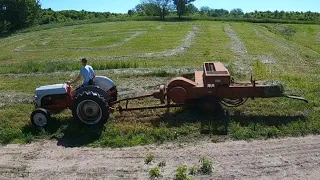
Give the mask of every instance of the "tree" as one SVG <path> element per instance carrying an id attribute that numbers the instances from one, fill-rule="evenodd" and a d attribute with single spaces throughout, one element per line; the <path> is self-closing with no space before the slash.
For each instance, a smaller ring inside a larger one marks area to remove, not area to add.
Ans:
<path id="1" fill-rule="evenodd" d="M 208 15 L 211 10 L 211 8 L 207 6 L 202 6 L 200 9 L 200 14 L 202 15 L 206 15 L 204 14 Z"/>
<path id="2" fill-rule="evenodd" d="M 155 9 L 158 14 L 159 14 L 160 18 L 164 20 L 166 15 L 169 13 L 169 8 L 171 4 L 171 0 L 148 0 L 144 3 L 149 4 L 155 5 L 156 9 Z"/>
<path id="3" fill-rule="evenodd" d="M 139 4 L 135 7 L 135 11 L 139 13 L 140 14 L 144 14 L 148 16 L 159 16 L 161 15 L 161 11 L 160 7 L 159 7 L 155 4 L 147 2 L 142 2 L 144 3 Z"/>
<path id="4" fill-rule="evenodd" d="M 182 17 L 180 16 L 187 14 L 187 10 L 188 10 L 187 6 L 191 4 L 191 3 L 195 1 L 196 0 L 173 0 L 173 2 L 176 8 L 177 13 L 180 19 Z"/>
<path id="5" fill-rule="evenodd" d="M 191 4 L 190 4 L 186 6 L 186 14 L 194 14 L 198 12 L 199 12 L 199 10 L 195 5 Z"/>
<path id="6" fill-rule="evenodd" d="M 0 22 L 6 22 L 8 26 L 8 30 L 16 30 L 32 26 L 38 20 L 40 9 L 40 4 L 39 0 L 0 0 L 0 12 Z"/>
<path id="7" fill-rule="evenodd" d="M 128 10 L 128 14 L 129 16 L 133 16 L 135 12 L 135 11 L 131 9 L 132 10 Z"/>
<path id="8" fill-rule="evenodd" d="M 244 15 L 243 11 L 241 10 L 243 9 L 237 8 L 236 9 L 232 9 L 230 12 L 230 14 L 236 17 L 238 17 Z"/>

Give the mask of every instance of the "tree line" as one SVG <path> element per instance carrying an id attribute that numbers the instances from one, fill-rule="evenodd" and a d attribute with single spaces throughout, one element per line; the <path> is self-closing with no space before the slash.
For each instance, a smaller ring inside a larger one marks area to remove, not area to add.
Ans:
<path id="1" fill-rule="evenodd" d="M 167 15 L 177 14 L 179 18 L 184 15 L 193 17 L 196 16 L 219 18 L 224 18 L 233 19 L 231 18 L 240 19 L 266 19 L 277 20 L 300 21 L 320 22 L 320 13 L 316 12 L 296 12 L 292 11 L 288 12 L 282 11 L 257 11 L 246 13 L 244 13 L 242 9 L 238 8 L 233 9 L 229 11 L 225 9 L 214 9 L 207 6 L 204 6 L 199 9 L 192 4 L 195 0 L 144 0 L 134 8 L 128 11 L 128 14 L 132 16 L 134 15 L 139 16 L 159 16 L 162 20 Z"/>
<path id="2" fill-rule="evenodd" d="M 67 10 L 63 11 L 55 11 L 51 9 L 42 9 L 39 0 L 0 0 L 0 33 L 10 32 L 21 29 L 30 27 L 36 25 L 60 23 L 82 20 L 95 20 L 93 19 L 107 20 L 111 18 L 129 18 L 139 17 L 149 19 L 146 17 L 159 17 L 162 21 L 168 16 L 175 16 L 181 18 L 184 16 L 196 19 L 206 19 L 211 18 L 216 20 L 223 19 L 256 22 L 303 22 L 320 23 L 320 13 L 316 12 L 304 12 L 266 11 L 257 11 L 245 13 L 239 8 L 230 10 L 222 9 L 215 9 L 205 6 L 198 9 L 193 3 L 197 0 L 144 0 L 132 9 L 128 10 L 128 13 L 124 14 L 105 12 L 95 12 Z"/>

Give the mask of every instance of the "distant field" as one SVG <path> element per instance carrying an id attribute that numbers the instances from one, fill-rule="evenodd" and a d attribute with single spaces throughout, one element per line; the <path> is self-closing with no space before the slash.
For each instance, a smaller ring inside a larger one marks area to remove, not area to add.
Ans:
<path id="1" fill-rule="evenodd" d="M 175 140 L 182 140 L 200 138 L 205 134 L 221 135 L 224 127 L 224 119 L 212 118 L 212 115 L 201 115 L 197 112 L 174 109 L 169 115 L 162 110 L 147 111 L 121 114 L 115 112 L 103 130 L 81 128 L 77 123 L 73 122 L 69 111 L 54 116 L 55 121 L 46 132 L 40 132 L 29 125 L 29 115 L 33 108 L 31 103 L 33 91 L 37 86 L 64 82 L 69 79 L 74 77 L 80 67 L 79 58 L 86 57 L 100 75 L 105 75 L 115 80 L 119 88 L 121 97 L 127 97 L 157 89 L 159 84 L 165 84 L 171 77 L 199 69 L 203 61 L 221 61 L 229 68 L 236 81 L 249 80 L 251 73 L 258 80 L 279 80 L 284 84 L 288 93 L 306 97 L 311 102 L 308 104 L 283 98 L 275 99 L 262 99 L 251 100 L 241 108 L 231 109 L 231 121 L 228 126 L 229 132 L 228 137 L 236 139 L 265 138 L 287 136 L 299 136 L 309 134 L 319 134 L 320 127 L 320 25 L 312 25 L 250 24 L 246 23 L 192 21 L 194 22 L 118 22 L 71 26 L 16 34 L 0 40 L 0 143 L 19 142 L 27 142 L 40 138 L 57 138 L 71 141 L 76 145 L 117 146 L 128 146 Z M 137 103 L 142 105 L 151 104 L 150 100 Z"/>

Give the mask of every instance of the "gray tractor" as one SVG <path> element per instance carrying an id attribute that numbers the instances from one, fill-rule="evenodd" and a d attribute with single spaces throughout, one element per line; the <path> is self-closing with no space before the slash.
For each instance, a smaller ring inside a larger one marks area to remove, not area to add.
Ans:
<path id="1" fill-rule="evenodd" d="M 70 109 L 72 112 L 73 118 L 87 125 L 102 125 L 108 121 L 110 111 L 109 104 L 112 102 L 117 100 L 117 89 L 112 80 L 106 77 L 102 76 L 97 76 L 94 80 L 95 84 L 87 86 L 80 87 L 73 91 L 70 85 L 64 84 L 59 84 L 43 86 L 36 88 L 34 97 L 34 101 L 36 108 L 31 114 L 30 118 L 33 125 L 40 128 L 46 127 L 50 122 L 50 115 L 58 113 L 66 109 Z"/>

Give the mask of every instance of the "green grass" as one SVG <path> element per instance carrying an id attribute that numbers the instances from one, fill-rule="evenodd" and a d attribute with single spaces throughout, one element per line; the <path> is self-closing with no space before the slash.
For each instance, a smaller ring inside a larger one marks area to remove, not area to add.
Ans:
<path id="1" fill-rule="evenodd" d="M 159 83 L 165 83 L 170 78 L 179 74 L 158 67 L 169 66 L 179 71 L 180 66 L 200 68 L 204 61 L 220 61 L 227 64 L 236 81 L 249 80 L 249 74 L 239 73 L 236 61 L 240 56 L 230 48 L 231 40 L 224 31 L 224 26 L 228 23 L 247 49 L 248 53 L 241 61 L 252 69 L 252 73 L 257 80 L 280 80 L 284 85 L 287 93 L 303 96 L 309 100 L 309 105 L 299 101 L 283 98 L 250 100 L 243 106 L 236 108 L 225 108 L 231 112 L 230 122 L 225 129 L 227 117 L 217 117 L 212 114 L 204 114 L 194 109 L 172 109 L 169 114 L 164 110 L 154 110 L 119 113 L 113 113 L 107 124 L 102 128 L 92 128 L 84 127 L 73 120 L 70 111 L 53 116 L 53 120 L 46 131 L 39 131 L 30 125 L 29 116 L 33 109 L 33 105 L 12 103 L 0 107 L 0 143 L 25 143 L 40 139 L 57 139 L 59 143 L 68 146 L 120 147 L 141 145 L 171 141 L 193 141 L 201 139 L 203 136 L 227 134 L 231 139 L 260 139 L 275 138 L 287 136 L 301 136 L 320 133 L 320 94 L 319 41 L 314 37 L 320 30 L 320 25 L 283 25 L 295 30 L 289 36 L 279 32 L 279 25 L 271 24 L 259 24 L 203 21 L 181 22 L 158 22 L 132 21 L 89 24 L 63 27 L 37 29 L 19 33 L 0 40 L 0 94 L 21 93 L 32 94 L 37 86 L 64 82 L 74 77 L 81 66 L 77 60 L 81 57 L 88 57 L 90 64 L 97 70 L 105 70 L 101 75 L 106 75 L 113 79 L 122 90 L 133 88 L 146 87 L 146 91 L 156 89 Z M 170 51 L 181 45 L 190 31 L 194 31 L 195 37 L 189 47 L 184 52 L 170 56 L 160 56 L 148 58 L 139 57 L 121 58 L 126 56 L 157 52 Z M 133 103 L 138 106 L 156 104 L 148 99 L 144 101 L 140 101 Z M 151 68 L 150 72 L 144 73 L 133 72 L 137 68 Z M 143 32 L 128 42 L 121 43 L 124 39 L 132 36 L 136 32 Z M 263 63 L 263 56 L 273 57 L 274 63 Z M 109 69 L 126 69 L 123 74 L 117 73 L 109 73 Z M 110 48 L 105 47 L 119 43 L 121 44 Z M 109 59 L 117 55 L 118 59 Z M 16 51 L 19 46 L 23 51 Z M 99 61 L 91 60 L 98 57 Z M 28 76 L 32 73 L 41 73 Z M 9 75 L 3 74 L 14 73 Z"/>

